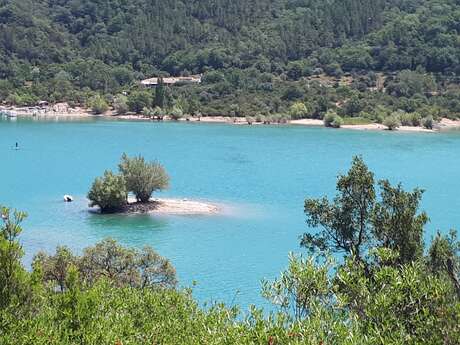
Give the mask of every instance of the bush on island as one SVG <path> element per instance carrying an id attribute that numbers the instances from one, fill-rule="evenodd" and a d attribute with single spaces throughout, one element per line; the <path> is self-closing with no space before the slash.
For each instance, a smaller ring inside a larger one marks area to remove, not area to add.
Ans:
<path id="1" fill-rule="evenodd" d="M 108 109 L 109 108 L 107 103 L 105 99 L 100 95 L 94 95 L 89 101 L 89 105 L 94 114 L 101 114 L 105 113 Z"/>
<path id="2" fill-rule="evenodd" d="M 126 183 L 124 177 L 107 170 L 104 173 L 103 177 L 96 178 L 88 194 L 88 198 L 90 201 L 90 207 L 96 206 L 100 207 L 101 213 L 109 213 L 119 211 L 127 202 L 127 192 Z"/>
<path id="3" fill-rule="evenodd" d="M 393 130 L 397 129 L 400 125 L 400 121 L 398 117 L 394 115 L 392 115 L 384 119 L 383 124 L 383 125 L 387 127 L 388 130 Z"/>
<path id="4" fill-rule="evenodd" d="M 142 202 L 144 203 L 149 202 L 153 192 L 166 189 L 169 185 L 169 177 L 163 166 L 157 162 L 146 162 L 143 157 L 139 156 L 131 158 L 124 154 L 123 153 L 119 167 L 120 172 L 125 181 L 127 190 L 135 195 L 138 202 Z"/>

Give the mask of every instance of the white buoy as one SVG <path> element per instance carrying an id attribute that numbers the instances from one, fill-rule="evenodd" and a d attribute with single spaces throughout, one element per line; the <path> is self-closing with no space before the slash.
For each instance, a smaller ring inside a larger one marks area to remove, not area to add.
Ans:
<path id="1" fill-rule="evenodd" d="M 73 202 L 74 199 L 73 198 L 71 195 L 64 195 L 64 197 L 63 197 L 65 202 Z"/>

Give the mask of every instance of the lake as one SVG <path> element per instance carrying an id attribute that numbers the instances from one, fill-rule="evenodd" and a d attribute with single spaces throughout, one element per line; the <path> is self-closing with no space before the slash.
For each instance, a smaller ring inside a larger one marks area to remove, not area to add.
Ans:
<path id="1" fill-rule="evenodd" d="M 219 301 L 246 306 L 252 303 L 264 305 L 260 293 L 260 279 L 273 278 L 286 266 L 288 251 L 301 252 L 299 237 L 306 230 L 303 202 L 305 198 L 334 194 L 337 174 L 348 170 L 353 155 L 361 154 L 378 178 L 388 178 L 393 182 L 402 182 L 406 188 L 421 187 L 426 189 L 422 205 L 431 218 L 426 237 L 428 242 L 439 228 L 443 233 L 460 224 L 460 132 L 438 133 L 409 133 L 369 132 L 288 126 L 235 126 L 220 124 L 158 123 L 92 119 L 73 121 L 41 121 L 29 119 L 2 119 L 0 123 L 0 203 L 29 213 L 21 239 L 26 252 L 25 262 L 29 264 L 34 253 L 40 250 L 53 251 L 57 245 L 66 245 L 77 251 L 106 237 L 115 238 L 125 245 L 140 247 L 149 244 L 174 263 L 182 286 L 191 286 L 195 281 L 194 294 L 200 302 Z M 149 159 L 158 159 L 171 174 L 171 189 L 156 196 L 205 200 L 224 204 L 229 209 L 224 214 L 215 216 L 188 216 L 110 215 L 104 216 L 88 213 L 86 194 L 94 178 L 102 174 L 105 169 L 116 169 L 122 152 L 132 155 L 140 154 Z M 63 194 L 71 194 L 76 198 L 74 203 L 67 204 L 62 201 Z M 13 150 L 14 142 L 19 142 L 20 150 Z"/>

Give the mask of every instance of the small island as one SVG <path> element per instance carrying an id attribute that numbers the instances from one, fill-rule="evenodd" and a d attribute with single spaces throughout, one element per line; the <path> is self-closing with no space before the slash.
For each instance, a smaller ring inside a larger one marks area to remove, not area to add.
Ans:
<path id="1" fill-rule="evenodd" d="M 88 195 L 90 201 L 89 207 L 98 207 L 100 214 L 116 213 L 127 214 L 138 214 L 147 213 L 179 215 L 206 215 L 217 214 L 220 209 L 217 205 L 200 201 L 185 199 L 164 199 L 152 198 L 153 192 L 163 190 L 169 187 L 170 178 L 163 166 L 158 161 L 146 162 L 142 156 L 132 157 L 123 154 L 119 166 L 119 172 L 115 173 L 109 170 L 105 170 L 103 177 L 97 177 L 93 183 Z M 131 193 L 134 197 L 130 196 Z"/>

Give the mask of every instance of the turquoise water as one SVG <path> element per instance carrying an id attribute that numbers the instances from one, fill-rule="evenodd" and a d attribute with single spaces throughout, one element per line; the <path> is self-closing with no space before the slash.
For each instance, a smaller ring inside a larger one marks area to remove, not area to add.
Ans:
<path id="1" fill-rule="evenodd" d="M 275 277 L 286 265 L 288 251 L 300 251 L 298 238 L 306 229 L 302 203 L 305 197 L 334 193 L 336 175 L 348 169 L 352 155 L 361 153 L 378 178 L 387 177 L 394 182 L 401 181 L 406 188 L 420 186 L 426 189 L 423 205 L 431 217 L 427 237 L 428 241 L 437 229 L 445 231 L 460 224 L 460 162 L 460 132 L 436 134 L 414 133 L 367 132 L 300 127 L 257 127 L 208 124 L 133 122 L 93 120 L 60 122 L 0 119 L 0 203 L 29 212 L 22 239 L 27 255 L 25 261 L 29 264 L 33 253 L 39 250 L 52 251 L 56 245 L 67 245 L 78 251 L 109 235 L 126 245 L 137 246 L 148 244 L 173 261 L 183 286 L 198 282 L 193 292 L 201 302 L 215 300 L 246 305 L 252 303 L 261 304 L 260 279 Z M 101 216 L 88 213 L 85 196 L 92 180 L 107 168 L 115 169 L 122 152 L 144 155 L 147 159 L 160 159 L 172 176 L 171 189 L 158 195 L 164 197 L 182 197 L 207 200 L 227 205 L 229 209 L 224 215 L 212 216 L 155 217 L 151 216 Z M 62 200 L 63 194 L 72 194 L 77 200 L 67 205 Z M 19 142 L 20 150 L 13 150 L 14 142 Z"/>

